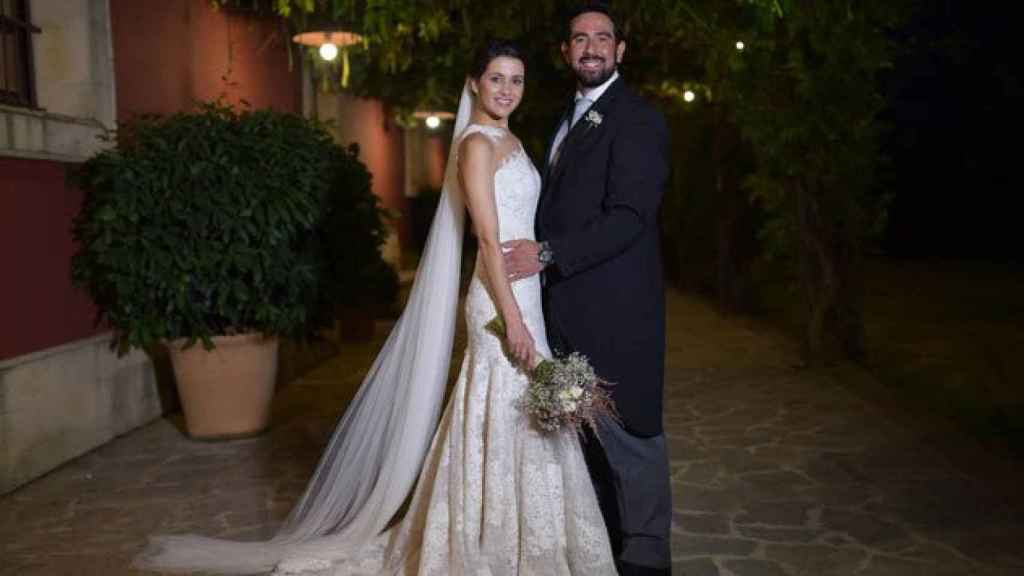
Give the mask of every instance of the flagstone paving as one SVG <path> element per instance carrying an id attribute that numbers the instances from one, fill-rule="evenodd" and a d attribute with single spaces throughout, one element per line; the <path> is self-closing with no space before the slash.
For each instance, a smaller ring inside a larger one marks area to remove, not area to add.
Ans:
<path id="1" fill-rule="evenodd" d="M 942 450 L 942 439 L 877 409 L 837 383 L 838 372 L 797 370 L 796 351 L 791 342 L 750 322 L 720 318 L 698 300 L 672 293 L 669 298 L 666 431 L 670 441 L 674 495 L 673 550 L 675 576 L 900 576 L 1024 575 L 1024 522 L 1019 501 L 1005 489 L 1024 477 L 992 476 L 994 467 L 971 467 Z M 375 343 L 343 346 L 341 354 L 279 392 L 272 430 L 261 437 L 226 443 L 195 443 L 182 437 L 180 416 L 161 420 L 125 436 L 0 499 L 0 575 L 130 575 L 130 560 L 144 545 L 147 534 L 189 532 L 247 539 L 269 536 L 298 496 L 342 407 L 351 397 L 386 329 L 381 325 Z"/>

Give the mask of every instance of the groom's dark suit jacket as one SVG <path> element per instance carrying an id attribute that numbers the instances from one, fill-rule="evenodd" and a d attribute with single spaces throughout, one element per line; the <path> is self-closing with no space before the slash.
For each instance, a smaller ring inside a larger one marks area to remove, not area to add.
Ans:
<path id="1" fill-rule="evenodd" d="M 537 239 L 549 241 L 555 255 L 555 265 L 545 269 L 544 308 L 549 338 L 554 349 L 563 353 L 578 351 L 589 357 L 599 375 L 613 383 L 612 394 L 627 430 L 640 437 L 661 434 L 665 343 L 664 324 L 664 295 L 657 214 L 669 173 L 668 130 L 663 116 L 618 78 L 590 109 L 600 115 L 600 122 L 589 120 L 586 112 L 565 138 L 558 157 L 552 165 L 548 149 L 542 190 L 536 221 Z"/>

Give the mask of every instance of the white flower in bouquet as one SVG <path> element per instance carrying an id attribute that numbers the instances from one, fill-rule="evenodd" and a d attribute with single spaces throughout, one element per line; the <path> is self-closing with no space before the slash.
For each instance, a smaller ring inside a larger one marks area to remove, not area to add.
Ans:
<path id="1" fill-rule="evenodd" d="M 597 375 L 586 357 L 578 353 L 572 353 L 567 356 L 551 359 L 543 359 L 535 366 L 527 370 L 529 385 L 524 395 L 520 400 L 520 407 L 526 411 L 540 428 L 547 431 L 556 431 L 567 425 L 581 432 L 584 421 L 596 430 L 596 421 L 604 416 L 618 421 L 618 416 L 607 388 L 611 385 Z M 501 319 L 497 317 L 486 325 L 487 330 L 504 340 L 505 326 Z"/>

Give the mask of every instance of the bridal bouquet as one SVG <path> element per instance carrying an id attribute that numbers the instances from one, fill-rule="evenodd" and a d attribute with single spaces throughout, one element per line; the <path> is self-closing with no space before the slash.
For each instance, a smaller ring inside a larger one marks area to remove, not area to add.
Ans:
<path id="1" fill-rule="evenodd" d="M 609 383 L 598 376 L 585 356 L 575 352 L 566 356 L 542 360 L 527 372 L 529 386 L 520 401 L 520 407 L 531 416 L 542 430 L 556 431 L 565 426 L 570 426 L 578 432 L 582 432 L 582 424 L 587 422 L 595 431 L 597 420 L 606 416 L 618 421 L 618 415 L 608 391 Z M 486 325 L 486 329 L 501 339 L 505 338 L 506 328 L 501 317 L 495 317 Z"/>

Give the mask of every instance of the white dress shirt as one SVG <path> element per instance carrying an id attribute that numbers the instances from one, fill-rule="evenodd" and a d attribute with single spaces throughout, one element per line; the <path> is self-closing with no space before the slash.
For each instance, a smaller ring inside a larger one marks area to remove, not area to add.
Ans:
<path id="1" fill-rule="evenodd" d="M 619 74 L 616 70 L 609 79 L 599 86 L 589 89 L 584 92 L 578 90 L 575 98 L 578 102 L 581 98 L 586 98 L 592 102 L 591 106 L 605 93 L 612 83 L 619 79 Z M 569 131 L 571 118 L 567 118 L 559 127 L 552 145 L 548 163 L 553 163 L 559 151 L 561 146 Z"/>

